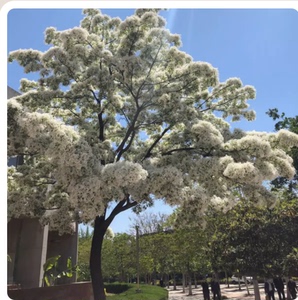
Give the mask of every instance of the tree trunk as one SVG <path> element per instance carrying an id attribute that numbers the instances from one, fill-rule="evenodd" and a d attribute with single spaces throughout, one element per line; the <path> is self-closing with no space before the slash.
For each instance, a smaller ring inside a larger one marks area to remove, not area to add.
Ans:
<path id="1" fill-rule="evenodd" d="M 173 273 L 173 290 L 177 290 L 176 279 L 176 275 L 177 274 Z"/>
<path id="2" fill-rule="evenodd" d="M 185 275 L 183 272 L 182 277 L 182 285 L 183 293 L 185 293 Z"/>
<path id="3" fill-rule="evenodd" d="M 227 271 L 225 271 L 226 282 L 228 289 L 229 287 L 229 283 Z"/>
<path id="4" fill-rule="evenodd" d="M 253 282 L 254 290 L 255 300 L 260 300 L 260 294 L 259 289 L 258 282 L 255 276 L 253 276 Z"/>
<path id="5" fill-rule="evenodd" d="M 156 273 L 156 267 L 154 267 L 153 276 L 153 280 L 154 284 L 152 285 L 156 285 L 157 275 L 156 276 L 157 271 Z"/>
<path id="6" fill-rule="evenodd" d="M 199 288 L 198 287 L 197 282 L 197 277 L 195 271 L 194 273 L 194 281 L 195 289 Z"/>
<path id="7" fill-rule="evenodd" d="M 248 285 L 246 276 L 242 277 L 244 278 L 245 285 L 247 290 L 247 294 L 250 295 L 250 293 Z"/>
<path id="8" fill-rule="evenodd" d="M 189 289 L 189 294 L 187 295 L 192 295 L 192 280 L 191 273 L 192 272 L 188 271 L 188 277 L 189 287 L 188 291 Z"/>
<path id="9" fill-rule="evenodd" d="M 292 299 L 291 295 L 289 291 L 288 285 L 289 277 L 287 277 L 285 278 L 286 284 L 286 298 L 287 300 L 291 300 Z"/>
<path id="10" fill-rule="evenodd" d="M 96 217 L 94 224 L 94 229 L 91 248 L 90 259 L 90 271 L 92 283 L 93 292 L 94 296 L 94 300 L 106 300 L 106 296 L 104 290 L 104 286 L 101 265 L 101 256 L 102 246 L 104 235 L 106 231 L 105 221 L 104 216 L 99 216 L 101 217 Z"/>
<path id="11" fill-rule="evenodd" d="M 90 256 L 90 272 L 91 276 L 94 300 L 106 300 L 106 296 L 105 296 L 103 279 L 101 265 L 101 255 L 102 249 L 103 239 L 108 227 L 116 216 L 120 213 L 137 205 L 137 202 L 134 201 L 130 202 L 129 195 L 127 195 L 123 200 L 119 201 L 112 211 L 108 218 L 106 218 L 106 212 L 102 215 L 95 218 L 94 224 L 94 228 L 92 242 Z"/>
<path id="12" fill-rule="evenodd" d="M 219 286 L 219 291 L 220 299 L 222 299 L 221 292 L 220 284 L 220 280 L 218 271 L 216 271 L 215 274 L 215 281 L 218 282 Z"/>

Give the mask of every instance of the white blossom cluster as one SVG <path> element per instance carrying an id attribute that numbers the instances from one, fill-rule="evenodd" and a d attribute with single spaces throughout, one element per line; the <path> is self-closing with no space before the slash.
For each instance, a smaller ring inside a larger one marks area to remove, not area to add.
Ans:
<path id="1" fill-rule="evenodd" d="M 199 121 L 199 122 L 193 125 L 192 127 L 192 131 L 196 138 L 196 143 L 200 146 L 198 147 L 203 147 L 212 148 L 222 144 L 223 143 L 223 139 L 222 135 L 218 129 L 212 124 L 210 122 L 204 121 Z"/>
<path id="2" fill-rule="evenodd" d="M 255 89 L 250 86 L 244 86 L 239 78 L 231 78 L 223 82 L 219 81 L 218 70 L 209 63 L 194 61 L 191 56 L 179 49 L 181 42 L 179 35 L 173 34 L 165 28 L 165 21 L 159 14 L 159 9 L 136 10 L 135 14 L 123 20 L 112 18 L 95 9 L 86 9 L 80 26 L 62 32 L 50 26 L 45 32 L 45 42 L 51 46 L 46 52 L 20 49 L 10 53 L 8 61 L 16 61 L 28 72 L 39 72 L 39 77 L 36 81 L 21 79 L 21 95 L 8 101 L 8 156 L 24 155 L 28 167 L 8 168 L 8 217 L 37 216 L 61 231 L 69 230 L 70 219 L 88 222 L 104 212 L 111 202 L 126 199 L 140 203 L 150 203 L 158 198 L 172 205 L 180 205 L 181 211 L 200 218 L 211 204 L 225 211 L 235 204 L 238 195 L 252 199 L 255 203 L 272 205 L 275 199 L 262 184 L 278 176 L 293 177 L 292 159 L 286 153 L 292 146 L 298 146 L 298 135 L 285 130 L 274 133 L 246 132 L 236 129 L 232 133 L 225 118 L 254 120 L 255 112 L 249 109 L 248 100 L 255 99 Z"/>

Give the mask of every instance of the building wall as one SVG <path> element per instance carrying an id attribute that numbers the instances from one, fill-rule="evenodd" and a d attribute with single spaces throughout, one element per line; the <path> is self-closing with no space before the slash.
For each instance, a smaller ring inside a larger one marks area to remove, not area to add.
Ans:
<path id="1" fill-rule="evenodd" d="M 13 89 L 8 86 L 7 87 L 7 99 L 11 99 L 9 98 L 15 97 L 21 94 L 19 93 Z"/>
<path id="2" fill-rule="evenodd" d="M 12 219 L 8 224 L 8 253 L 13 261 L 8 263 L 9 267 L 8 272 L 8 283 L 15 283 L 20 284 L 22 288 L 42 287 L 43 267 L 46 259 L 48 230 L 48 226 L 42 226 L 37 219 L 23 218 L 25 219 Z"/>
<path id="3" fill-rule="evenodd" d="M 73 266 L 77 264 L 77 260 L 78 252 L 77 254 L 78 244 L 78 225 L 75 223 L 73 223 L 74 227 L 74 234 L 66 234 L 60 235 L 55 231 L 50 231 L 48 237 L 47 259 L 61 254 L 61 258 L 59 260 L 58 268 L 62 271 L 66 269 L 68 257 L 71 257 Z M 70 278 L 64 277 L 57 281 L 58 284 L 64 284 L 74 282 L 76 281 L 76 276 L 75 274 Z"/>

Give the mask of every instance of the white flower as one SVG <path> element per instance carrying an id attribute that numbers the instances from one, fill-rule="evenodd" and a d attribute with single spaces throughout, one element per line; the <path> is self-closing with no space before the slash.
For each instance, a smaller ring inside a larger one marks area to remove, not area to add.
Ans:
<path id="1" fill-rule="evenodd" d="M 253 163 L 249 162 L 245 162 L 247 163 L 229 163 L 223 173 L 223 175 L 231 179 L 241 182 L 249 181 L 250 182 L 258 182 L 260 181 L 259 174 L 258 170 L 254 167 Z"/>
<path id="2" fill-rule="evenodd" d="M 198 122 L 192 126 L 192 132 L 195 136 L 198 147 L 202 147 L 202 148 L 206 147 L 210 147 L 210 148 L 218 146 L 223 143 L 223 138 L 219 130 L 209 122 L 205 121 L 200 121 Z"/>

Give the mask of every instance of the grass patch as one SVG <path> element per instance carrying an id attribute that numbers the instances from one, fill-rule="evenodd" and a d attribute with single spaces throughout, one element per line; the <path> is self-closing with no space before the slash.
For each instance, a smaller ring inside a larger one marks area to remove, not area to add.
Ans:
<path id="1" fill-rule="evenodd" d="M 168 291 L 165 289 L 158 286 L 149 285 L 145 285 L 145 284 L 140 285 L 140 290 L 139 292 L 135 291 L 137 290 L 137 285 L 135 284 L 128 284 L 128 289 L 125 291 L 119 294 L 109 296 L 108 294 L 107 299 L 110 300 L 167 300 L 168 298 Z"/>

